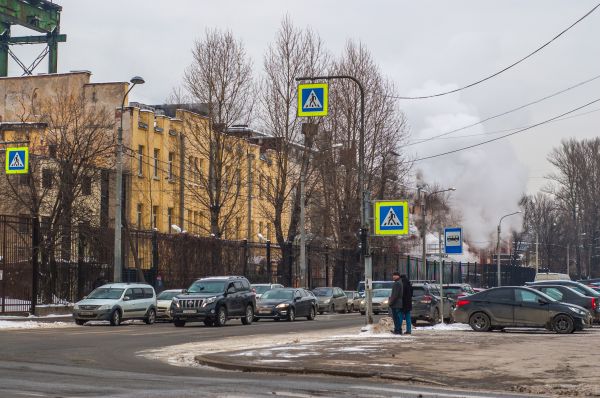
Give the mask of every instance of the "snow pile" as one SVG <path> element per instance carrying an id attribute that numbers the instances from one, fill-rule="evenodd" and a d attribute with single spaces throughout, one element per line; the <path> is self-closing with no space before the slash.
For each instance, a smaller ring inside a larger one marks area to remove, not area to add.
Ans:
<path id="1" fill-rule="evenodd" d="M 48 322 L 26 321 L 12 321 L 0 320 L 0 329 L 46 329 L 59 328 L 72 327 L 74 324 L 63 322 Z"/>
<path id="2" fill-rule="evenodd" d="M 420 327 L 419 326 L 417 330 L 421 330 L 442 331 L 459 331 L 472 330 L 470 326 L 466 324 L 458 323 L 447 324 L 445 323 L 441 323 L 433 326 Z"/>

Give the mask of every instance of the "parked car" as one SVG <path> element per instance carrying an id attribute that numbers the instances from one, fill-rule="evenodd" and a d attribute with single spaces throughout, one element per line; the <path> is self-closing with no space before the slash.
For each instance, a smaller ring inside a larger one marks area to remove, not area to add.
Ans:
<path id="1" fill-rule="evenodd" d="M 561 285 L 539 284 L 534 284 L 529 287 L 540 291 L 558 301 L 570 304 L 574 304 L 586 309 L 591 313 L 594 322 L 600 322 L 600 300 L 595 297 L 591 297 L 584 295 L 570 287 Z"/>
<path id="2" fill-rule="evenodd" d="M 389 297 L 391 294 L 392 289 L 374 289 L 372 299 L 372 308 L 373 314 L 386 313 L 389 311 Z M 366 300 L 362 299 L 360 302 L 360 311 L 361 315 L 366 315 Z"/>
<path id="3" fill-rule="evenodd" d="M 414 325 L 419 320 L 428 322 L 433 325 L 440 322 L 441 305 L 440 293 L 437 285 L 429 283 L 413 283 L 413 298 L 412 300 L 413 308 L 411 312 L 411 318 Z M 453 321 L 452 314 L 453 300 L 445 297 L 443 302 L 444 316 L 444 320 L 449 323 Z"/>
<path id="4" fill-rule="evenodd" d="M 266 292 L 272 289 L 280 288 L 284 288 L 284 286 L 280 284 L 253 284 L 251 286 L 252 290 L 256 293 L 256 298 L 258 299 Z"/>
<path id="5" fill-rule="evenodd" d="M 394 281 L 373 281 L 372 284 L 372 288 L 373 290 L 378 289 L 391 289 L 393 285 Z M 357 290 L 360 296 L 363 297 L 365 296 L 365 283 L 364 281 L 360 281 L 358 285 Z"/>
<path id="6" fill-rule="evenodd" d="M 318 301 L 318 310 L 319 314 L 323 314 L 325 312 L 333 313 L 336 312 L 345 312 L 347 307 L 348 298 L 342 289 L 337 287 L 320 287 L 312 290 L 313 294 L 317 297 Z"/>
<path id="7" fill-rule="evenodd" d="M 563 334 L 581 330 L 591 324 L 591 315 L 587 310 L 579 306 L 560 302 L 537 290 L 526 287 L 498 287 L 460 299 L 456 304 L 454 312 L 454 317 L 457 322 L 468 323 L 474 331 L 482 332 L 509 327 L 523 327 L 544 328 Z"/>
<path id="8" fill-rule="evenodd" d="M 108 320 L 112 326 L 119 326 L 123 320 L 141 319 L 147 324 L 153 324 L 156 319 L 156 312 L 157 304 L 155 292 L 152 286 L 144 284 L 112 283 L 98 287 L 82 300 L 76 303 L 73 308 L 73 317 L 77 325 L 82 325 L 91 320 Z"/>
<path id="9" fill-rule="evenodd" d="M 568 274 L 556 273 L 543 272 L 541 273 L 537 273 L 535 276 L 534 281 L 541 281 L 560 280 L 565 280 L 570 281 L 571 279 L 569 275 Z"/>
<path id="10" fill-rule="evenodd" d="M 156 298 L 157 302 L 157 319 L 167 320 L 171 321 L 172 319 L 170 312 L 170 308 L 172 300 L 175 296 L 182 293 L 184 289 L 171 289 L 169 290 L 165 290 L 158 294 Z"/>
<path id="11" fill-rule="evenodd" d="M 171 313 L 175 327 L 183 327 L 188 322 L 202 321 L 207 326 L 224 326 L 229 319 L 241 319 L 242 324 L 247 325 L 251 324 L 254 318 L 256 306 L 255 294 L 251 291 L 249 282 L 245 277 L 237 276 L 224 276 L 222 277 L 212 277 L 197 279 L 184 293 L 174 297 L 171 304 Z"/>
<path id="12" fill-rule="evenodd" d="M 298 317 L 305 317 L 309 320 L 314 320 L 318 309 L 318 300 L 304 289 L 296 288 L 279 288 L 266 291 L 257 302 L 257 310 L 255 316 L 255 320 L 266 318 L 276 320 L 285 319 L 289 321 L 293 321 Z"/>
<path id="13" fill-rule="evenodd" d="M 347 309 L 349 312 L 353 312 L 359 310 L 360 306 L 361 297 L 360 294 L 356 291 L 345 291 L 345 293 L 348 299 L 347 304 Z"/>
<path id="14" fill-rule="evenodd" d="M 600 293 L 593 289 L 581 283 L 575 281 L 559 280 L 549 280 L 545 281 L 531 282 L 526 283 L 526 286 L 541 285 L 545 284 L 567 286 L 572 288 L 582 294 L 591 297 L 600 298 Z"/>
<path id="15" fill-rule="evenodd" d="M 443 284 L 443 292 L 445 296 L 450 298 L 455 301 L 459 298 L 465 296 L 471 295 L 472 294 L 476 294 L 472 287 L 468 284 Z"/>

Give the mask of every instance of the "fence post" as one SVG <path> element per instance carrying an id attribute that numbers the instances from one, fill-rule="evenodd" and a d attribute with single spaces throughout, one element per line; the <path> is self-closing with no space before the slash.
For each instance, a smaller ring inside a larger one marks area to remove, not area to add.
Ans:
<path id="1" fill-rule="evenodd" d="M 7 247 L 6 238 L 7 240 L 6 231 L 6 224 L 7 222 L 5 217 L 2 217 L 3 227 L 2 253 L 2 266 L 3 272 L 7 271 L 6 263 L 7 251 Z M 2 294 L 0 297 L 2 301 L 1 306 L 2 304 L 2 313 L 6 312 L 5 311 L 5 303 L 6 287 L 6 283 L 7 275 L 4 275 L 1 281 L 2 285 Z"/>
<path id="2" fill-rule="evenodd" d="M 249 240 L 245 239 L 242 241 L 243 255 L 243 275 L 248 278 L 248 260 L 249 256 L 248 249 L 249 249 L 248 245 L 248 241 Z"/>
<path id="3" fill-rule="evenodd" d="M 83 294 L 84 286 L 84 274 L 83 270 L 84 264 L 84 238 L 82 232 L 82 227 L 81 223 L 78 227 L 78 235 L 77 258 L 77 300 L 79 300 L 83 297 L 84 293 Z"/>
<path id="4" fill-rule="evenodd" d="M 30 310 L 31 314 L 35 314 L 36 304 L 37 304 L 38 288 L 39 271 L 38 269 L 39 265 L 38 261 L 40 240 L 39 221 L 35 215 L 29 220 L 32 224 L 32 284 L 31 301 L 31 305 Z"/>
<path id="5" fill-rule="evenodd" d="M 156 277 L 158 273 L 159 263 L 158 237 L 158 234 L 156 230 L 153 230 L 152 235 L 152 267 L 154 271 L 152 277 L 154 279 L 151 283 L 152 286 L 156 286 Z"/>
<path id="6" fill-rule="evenodd" d="M 451 283 L 454 283 L 454 263 L 452 260 L 451 265 L 451 275 L 450 280 L 451 278 Z"/>
<path id="7" fill-rule="evenodd" d="M 266 244 L 266 254 L 267 268 L 267 272 L 269 280 L 269 283 L 272 283 L 272 279 L 271 260 L 271 241 L 267 239 Z"/>
<path id="8" fill-rule="evenodd" d="M 406 272 L 408 280 L 412 279 L 411 278 L 411 260 L 410 255 L 407 256 L 406 267 Z"/>
<path id="9" fill-rule="evenodd" d="M 284 244 L 287 245 L 287 252 L 289 253 L 288 258 L 288 264 L 287 264 L 289 275 L 289 286 L 293 288 L 293 279 L 294 275 L 293 270 L 293 263 L 294 265 L 293 258 L 293 243 L 289 241 Z"/>

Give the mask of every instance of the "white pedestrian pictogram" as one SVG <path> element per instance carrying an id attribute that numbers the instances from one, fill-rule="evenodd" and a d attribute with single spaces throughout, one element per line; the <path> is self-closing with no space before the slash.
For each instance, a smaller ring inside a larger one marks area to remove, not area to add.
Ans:
<path id="1" fill-rule="evenodd" d="M 401 223 L 398 217 L 393 208 L 390 207 L 389 211 L 381 225 L 382 227 L 401 226 Z"/>
<path id="2" fill-rule="evenodd" d="M 311 90 L 311 91 L 303 107 L 305 109 L 319 109 L 323 107 L 314 90 Z"/>
<path id="3" fill-rule="evenodd" d="M 13 169 L 23 168 L 24 166 L 23 159 L 22 161 L 20 154 L 19 156 L 19 152 L 15 152 L 15 154 L 9 166 L 12 170 Z"/>

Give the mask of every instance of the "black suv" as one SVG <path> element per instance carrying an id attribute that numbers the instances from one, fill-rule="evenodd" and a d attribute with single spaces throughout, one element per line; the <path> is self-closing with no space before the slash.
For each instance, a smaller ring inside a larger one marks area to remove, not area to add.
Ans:
<path id="1" fill-rule="evenodd" d="M 235 276 L 199 278 L 183 293 L 173 298 L 171 305 L 171 314 L 175 327 L 184 327 L 186 322 L 203 321 L 206 326 L 224 326 L 229 319 L 240 319 L 245 326 L 251 324 L 254 317 L 256 306 L 255 294 L 251 290 L 249 281 L 245 277 Z"/>
<path id="2" fill-rule="evenodd" d="M 416 321 L 421 320 L 429 322 L 432 325 L 439 323 L 440 313 L 440 301 L 441 303 L 439 288 L 437 284 L 425 282 L 413 282 L 413 297 L 412 302 L 413 308 L 411 312 L 412 323 L 416 325 Z M 452 309 L 454 301 L 450 299 L 446 296 L 444 299 L 444 320 L 447 322 L 452 322 Z"/>

